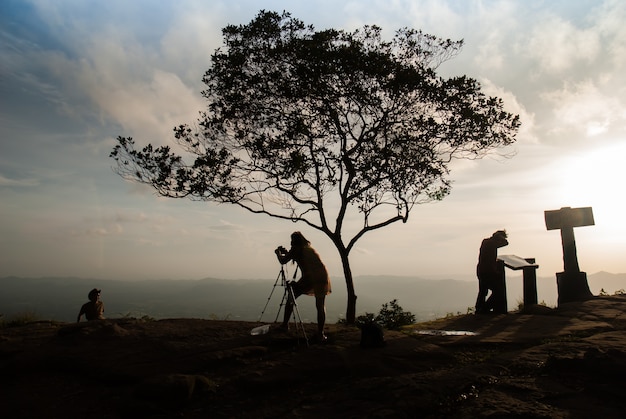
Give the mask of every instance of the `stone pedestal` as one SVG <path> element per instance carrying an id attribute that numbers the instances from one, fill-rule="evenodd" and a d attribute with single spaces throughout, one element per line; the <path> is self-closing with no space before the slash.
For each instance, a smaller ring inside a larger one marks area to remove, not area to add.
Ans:
<path id="1" fill-rule="evenodd" d="M 508 312 L 507 295 L 506 289 L 505 270 L 505 265 L 503 261 L 499 260 L 497 262 L 497 267 L 499 274 L 498 283 L 497 287 L 492 290 L 493 294 L 490 298 L 493 300 L 493 312 L 499 314 L 505 314 Z"/>
<path id="2" fill-rule="evenodd" d="M 534 263 L 536 262 L 534 258 L 526 258 L 525 261 L 532 265 L 532 266 L 523 267 L 523 302 L 525 307 L 535 305 L 538 303 L 537 288 L 537 284 L 536 273 L 538 266 Z"/>
<path id="3" fill-rule="evenodd" d="M 558 294 L 558 304 L 577 301 L 584 301 L 593 297 L 588 285 L 586 273 L 584 272 L 561 272 L 556 273 Z"/>
<path id="4" fill-rule="evenodd" d="M 576 301 L 583 301 L 592 297 L 587 281 L 586 273 L 580 271 L 577 256 L 576 246 L 573 227 L 577 227 L 593 225 L 595 224 L 591 207 L 574 208 L 568 207 L 563 207 L 559 210 L 544 211 L 545 216 L 546 228 L 549 230 L 560 229 L 561 233 L 563 251 L 564 271 L 556 274 L 557 278 L 558 296 L 558 304 Z"/>

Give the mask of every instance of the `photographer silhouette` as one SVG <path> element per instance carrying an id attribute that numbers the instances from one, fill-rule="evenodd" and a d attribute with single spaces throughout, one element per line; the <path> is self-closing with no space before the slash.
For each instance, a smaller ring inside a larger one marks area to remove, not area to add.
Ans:
<path id="1" fill-rule="evenodd" d="M 281 246 L 275 249 L 275 253 L 280 263 L 285 264 L 290 261 L 297 263 L 301 273 L 301 278 L 297 281 L 286 284 L 294 291 L 290 294 L 295 299 L 303 294 L 315 296 L 317 313 L 318 336 L 321 341 L 325 341 L 327 339 L 324 333 L 325 319 L 326 315 L 325 310 L 325 296 L 331 293 L 331 288 L 330 279 L 326 268 L 321 260 L 319 255 L 311 245 L 309 241 L 298 231 L 291 234 L 291 248 L 287 252 L 287 249 Z M 294 302 L 290 298 L 286 303 L 283 322 L 281 328 L 288 329 L 288 323 L 293 311 Z"/>

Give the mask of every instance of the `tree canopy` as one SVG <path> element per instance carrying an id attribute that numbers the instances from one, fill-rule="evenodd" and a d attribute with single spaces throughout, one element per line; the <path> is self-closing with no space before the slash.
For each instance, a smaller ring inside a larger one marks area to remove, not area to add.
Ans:
<path id="1" fill-rule="evenodd" d="M 445 40 L 410 28 L 399 29 L 390 41 L 384 40 L 378 26 L 367 26 L 351 32 L 332 29 L 318 31 L 287 13 L 261 11 L 248 25 L 229 25 L 223 29 L 224 45 L 211 56 L 212 64 L 203 77 L 208 106 L 195 125 L 180 125 L 174 129 L 175 139 L 186 156 L 173 153 L 169 146 L 136 148 L 133 138 L 120 137 L 111 155 L 117 162 L 117 172 L 125 178 L 151 185 L 162 196 L 235 204 L 251 212 L 304 223 L 326 234 L 336 246 L 342 261 L 348 292 L 347 322 L 354 322 L 356 298 L 348 256 L 357 241 L 366 233 L 399 221 L 406 222 L 414 205 L 444 198 L 450 191 L 449 163 L 455 158 L 479 158 L 496 149 L 514 143 L 520 117 L 504 111 L 501 99 L 484 95 L 478 82 L 466 76 L 443 78 L 435 73 L 441 63 L 459 54 L 464 41 Z M 347 217 L 361 217 L 360 227 L 344 238 Z"/>

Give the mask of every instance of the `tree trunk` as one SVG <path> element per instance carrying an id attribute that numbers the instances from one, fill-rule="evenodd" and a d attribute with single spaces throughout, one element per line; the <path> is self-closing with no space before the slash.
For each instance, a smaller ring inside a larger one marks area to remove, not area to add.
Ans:
<path id="1" fill-rule="evenodd" d="M 355 324 L 356 316 L 356 303 L 357 297 L 355 293 L 354 284 L 351 270 L 347 251 L 344 249 L 338 249 L 340 254 L 341 259 L 343 268 L 347 291 L 347 292 L 346 324 Z"/>

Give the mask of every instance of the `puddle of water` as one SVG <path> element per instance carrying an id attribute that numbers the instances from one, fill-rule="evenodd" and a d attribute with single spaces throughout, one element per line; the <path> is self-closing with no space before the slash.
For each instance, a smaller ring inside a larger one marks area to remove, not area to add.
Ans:
<path id="1" fill-rule="evenodd" d="M 424 335 L 447 336 L 473 336 L 478 334 L 470 331 L 461 331 L 439 330 L 417 330 L 413 333 Z"/>

